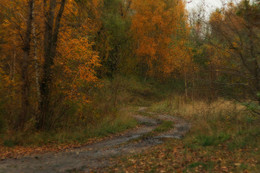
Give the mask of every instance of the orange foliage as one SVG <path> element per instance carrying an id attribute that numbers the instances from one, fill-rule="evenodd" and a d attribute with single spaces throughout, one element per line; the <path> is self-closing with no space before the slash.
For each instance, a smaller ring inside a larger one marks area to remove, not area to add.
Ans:
<path id="1" fill-rule="evenodd" d="M 90 20 L 89 18 L 86 18 L 79 27 L 72 27 L 68 21 L 63 21 L 63 26 L 58 45 L 58 51 L 60 54 L 56 61 L 56 65 L 61 68 L 64 73 L 58 81 L 58 85 L 63 87 L 60 89 L 67 95 L 67 99 L 73 99 L 79 100 L 83 102 L 89 102 L 89 99 L 87 97 L 87 93 L 84 88 L 97 83 L 98 79 L 96 76 L 96 70 L 100 65 L 100 60 L 98 54 L 98 52 L 94 51 L 92 47 L 94 43 L 91 43 L 88 38 L 89 33 L 94 32 L 92 26 L 88 25 Z M 70 9 L 75 9 L 73 12 L 74 15 L 79 15 L 79 10 L 73 0 L 67 4 L 67 8 L 64 15 L 68 16 L 72 15 Z"/>
<path id="2" fill-rule="evenodd" d="M 131 29 L 138 46 L 137 47 L 136 52 L 139 57 L 140 62 L 145 62 L 149 67 L 148 73 L 153 76 L 158 76 L 158 74 L 162 74 L 167 75 L 171 74 L 174 70 L 183 68 L 181 67 L 191 61 L 190 60 L 189 50 L 187 53 L 187 48 L 185 44 L 188 33 L 188 29 L 186 25 L 185 5 L 183 1 L 175 1 L 153 0 L 143 0 L 145 1 L 134 0 L 132 6 L 134 13 L 132 21 L 132 25 Z"/>

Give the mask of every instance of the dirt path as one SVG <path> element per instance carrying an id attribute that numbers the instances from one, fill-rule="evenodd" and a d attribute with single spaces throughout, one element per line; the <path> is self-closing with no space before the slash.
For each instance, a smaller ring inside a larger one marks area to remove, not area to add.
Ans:
<path id="1" fill-rule="evenodd" d="M 133 115 L 143 126 L 137 129 L 131 131 L 121 136 L 115 137 L 111 139 L 76 149 L 73 149 L 67 152 L 50 153 L 17 159 L 8 159 L 0 162 L 0 173 L 41 173 L 74 172 L 79 171 L 88 172 L 91 170 L 99 168 L 100 170 L 104 167 L 110 166 L 110 159 L 117 156 L 133 153 L 137 153 L 150 147 L 163 143 L 163 138 L 175 138 L 179 139 L 183 137 L 188 131 L 190 127 L 190 124 L 179 118 L 166 115 L 154 115 L 156 119 L 151 117 L 139 115 Z M 165 120 L 174 122 L 174 128 L 171 130 L 153 137 L 148 138 L 140 140 L 137 142 L 128 142 L 134 139 L 138 139 L 145 134 L 150 132 L 154 130 L 159 124 L 161 120 Z M 145 113 L 145 108 L 140 108 L 139 110 L 140 112 L 144 111 Z"/>

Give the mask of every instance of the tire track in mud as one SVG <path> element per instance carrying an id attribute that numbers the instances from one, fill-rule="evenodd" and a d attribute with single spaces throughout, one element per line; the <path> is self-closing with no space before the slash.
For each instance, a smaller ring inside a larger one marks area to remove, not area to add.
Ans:
<path id="1" fill-rule="evenodd" d="M 103 167 L 111 166 L 111 158 L 118 156 L 135 153 L 138 153 L 151 147 L 157 145 L 162 144 L 165 138 L 170 138 L 181 139 L 189 130 L 191 126 L 188 122 L 180 118 L 167 115 L 155 114 L 147 112 L 145 106 L 139 109 L 140 114 L 133 115 L 142 126 L 140 128 L 130 131 L 123 135 L 119 136 L 103 141 L 71 150 L 67 152 L 52 153 L 48 153 L 34 156 L 26 157 L 19 159 L 9 159 L 0 161 L 0 173 L 46 173 L 77 172 L 75 171 L 89 172 L 94 169 L 102 170 Z M 160 123 L 160 121 L 172 121 L 174 124 L 174 128 L 166 132 L 144 139 L 138 140 L 138 142 L 133 143 L 128 141 L 137 139 L 146 134 L 153 131 Z M 152 114 L 152 116 L 142 116 L 140 112 L 144 112 L 147 114 Z"/>

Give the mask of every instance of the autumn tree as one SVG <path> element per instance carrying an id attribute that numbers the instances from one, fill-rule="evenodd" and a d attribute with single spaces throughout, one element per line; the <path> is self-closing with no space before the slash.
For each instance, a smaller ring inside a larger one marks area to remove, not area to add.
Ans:
<path id="1" fill-rule="evenodd" d="M 83 103 L 88 102 L 86 87 L 93 85 L 97 80 L 95 75 L 97 67 L 100 66 L 99 61 L 98 53 L 93 51 L 94 43 L 92 37 L 98 29 L 98 23 L 94 22 L 98 17 L 99 2 L 93 0 L 91 4 L 96 4 L 96 8 L 90 9 L 83 16 L 82 7 L 77 0 L 66 1 L 64 0 L 58 1 L 54 0 L 48 1 L 14 1 L 1 1 L 0 7 L 1 9 L 0 18 L 1 46 L 1 82 L 3 82 L 1 86 L 1 94 L 8 96 L 8 101 L 4 104 L 9 113 L 11 123 L 15 118 L 21 127 L 25 125 L 28 120 L 35 121 L 38 129 L 42 129 L 50 127 L 51 121 L 60 115 L 54 115 L 54 110 L 58 107 L 55 102 L 60 98 L 58 102 L 60 105 L 64 103 L 66 99 L 81 99 Z M 62 100 L 56 93 L 63 93 Z M 60 75 L 61 71 L 56 70 L 63 70 L 65 75 Z M 60 80 L 62 77 L 68 80 Z M 19 105 L 19 109 L 15 108 Z"/>
<path id="2" fill-rule="evenodd" d="M 259 97 L 259 90 L 260 86 L 259 81 L 260 66 L 259 51 L 260 47 L 259 36 L 259 28 L 257 15 L 259 14 L 259 4 L 255 3 L 251 4 L 247 0 L 243 0 L 237 6 L 232 3 L 229 4 L 228 8 L 222 10 L 214 12 L 211 16 L 210 23 L 212 30 L 212 37 L 216 38 L 214 42 L 211 42 L 215 49 L 215 52 L 224 56 L 218 56 L 214 59 L 221 62 L 226 64 L 223 66 L 218 66 L 218 70 L 231 76 L 232 76 L 232 82 L 228 84 L 231 85 L 246 89 L 250 97 L 260 102 Z"/>
<path id="3" fill-rule="evenodd" d="M 208 8 L 206 4 L 202 2 L 195 8 L 190 12 L 189 19 L 189 26 L 190 30 L 189 35 L 189 42 L 188 42 L 192 56 L 191 58 L 193 63 L 193 67 L 194 69 L 190 75 L 188 76 L 190 88 L 192 92 L 192 98 L 202 98 L 206 99 L 210 101 L 215 100 L 219 95 L 219 89 L 216 83 L 217 77 L 216 66 L 215 61 L 212 61 L 217 54 L 213 55 L 213 47 L 209 45 L 209 40 L 211 33 L 210 27 L 208 21 L 208 16 L 206 12 L 206 8 Z"/>
<path id="4" fill-rule="evenodd" d="M 139 62 L 143 64 L 142 69 L 144 69 L 144 73 L 146 73 L 151 76 L 160 77 L 165 74 L 168 75 L 175 71 L 176 69 L 180 69 L 183 65 L 188 63 L 189 59 L 189 53 L 186 49 L 185 42 L 185 36 L 188 30 L 187 30 L 185 10 L 185 4 L 183 1 L 167 0 L 169 1 L 159 0 L 161 1 L 149 0 L 141 1 L 133 0 L 132 7 L 133 13 L 131 30 L 132 30 L 134 39 L 136 40 L 136 53 L 139 58 Z"/>
<path id="5" fill-rule="evenodd" d="M 62 21 L 63 26 L 60 33 L 60 38 L 58 42 L 57 50 L 58 54 L 54 62 L 54 74 L 55 78 L 53 80 L 54 90 L 54 94 L 52 94 L 52 104 L 58 104 L 62 109 L 55 110 L 53 116 L 51 117 L 51 121 L 56 121 L 57 118 L 63 118 L 67 116 L 66 111 L 69 112 L 73 105 L 77 105 L 78 109 L 74 116 L 75 119 L 80 117 L 84 119 L 87 115 L 84 111 L 85 107 L 89 105 L 92 100 L 90 90 L 98 86 L 98 80 L 96 71 L 100 68 L 100 59 L 97 51 L 93 48 L 95 44 L 92 37 L 95 33 L 95 29 L 94 31 L 92 26 L 97 24 L 92 22 L 92 18 L 89 18 L 89 16 L 81 16 L 81 6 L 78 6 L 77 2 L 72 2 L 67 4 L 68 9 L 74 9 L 73 12 L 69 10 L 65 9 L 64 14 L 64 18 L 67 19 Z M 63 73 L 59 72 L 63 71 Z"/>
<path id="6" fill-rule="evenodd" d="M 31 112 L 30 97 L 31 97 L 30 90 L 30 78 L 29 74 L 30 72 L 29 67 L 31 63 L 31 59 L 30 55 L 31 51 L 32 26 L 33 20 L 33 14 L 35 5 L 35 1 L 29 0 L 31 1 L 2 1 L 0 5 L 1 11 L 2 20 L 1 24 L 2 38 L 3 43 L 1 45 L 3 49 L 1 60 L 3 62 L 2 67 L 3 71 L 9 78 L 10 83 L 8 88 L 12 88 L 12 92 L 5 91 L 10 95 L 10 100 L 14 99 L 11 104 L 18 106 L 14 104 L 19 102 L 17 98 L 21 98 L 20 105 L 22 106 L 17 109 L 22 111 L 19 114 L 17 123 L 15 123 L 18 127 L 23 127 L 25 123 L 30 117 Z M 9 110 L 11 116 L 13 111 L 14 110 Z M 22 97 L 16 97 L 16 100 L 14 95 Z"/>

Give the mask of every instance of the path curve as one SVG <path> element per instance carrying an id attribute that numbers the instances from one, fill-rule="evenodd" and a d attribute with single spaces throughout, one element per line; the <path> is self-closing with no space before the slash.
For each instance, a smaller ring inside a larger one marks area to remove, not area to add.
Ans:
<path id="1" fill-rule="evenodd" d="M 142 124 L 143 124 L 140 128 L 130 131 L 123 135 L 112 138 L 107 140 L 68 151 L 69 152 L 49 153 L 28 157 L 24 157 L 20 159 L 7 159 L 0 162 L 0 173 L 16 173 L 20 172 L 29 173 L 53 173 L 74 172 L 76 171 L 89 172 L 94 169 L 101 169 L 108 166 L 111 166 L 110 159 L 117 156 L 141 152 L 146 149 L 159 144 L 163 143 L 163 138 L 171 138 L 180 139 L 188 132 L 190 128 L 190 124 L 183 119 L 167 115 L 159 114 L 152 114 L 155 118 L 139 115 L 141 114 L 132 115 Z M 145 139 L 140 140 L 134 143 L 129 141 L 137 139 L 145 134 L 150 132 L 154 130 L 159 124 L 161 120 L 172 121 L 174 124 L 174 128 L 166 132 L 160 134 L 156 136 Z M 146 112 L 146 107 L 139 108 L 139 112 Z"/>

